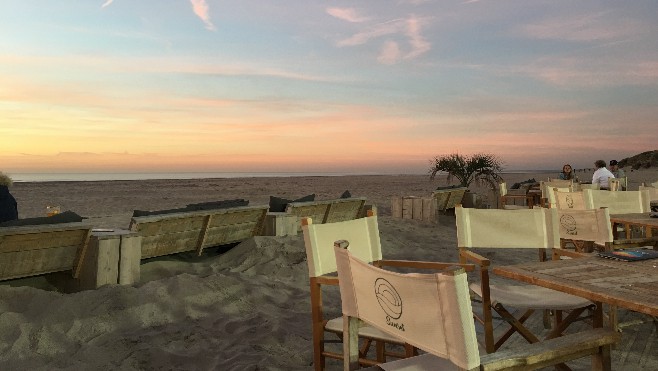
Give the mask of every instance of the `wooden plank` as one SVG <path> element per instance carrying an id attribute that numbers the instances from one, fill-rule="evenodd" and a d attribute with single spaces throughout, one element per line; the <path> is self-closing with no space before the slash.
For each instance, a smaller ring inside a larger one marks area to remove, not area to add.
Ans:
<path id="1" fill-rule="evenodd" d="M 423 213 L 422 211 L 423 219 L 424 220 L 429 222 L 433 222 L 436 221 L 436 199 L 432 197 L 428 198 L 423 198 L 422 201 L 422 205 Z"/>
<path id="2" fill-rule="evenodd" d="M 326 222 L 329 223 L 340 222 L 344 221 L 353 220 L 359 217 L 365 205 L 365 199 L 353 199 L 355 200 L 337 202 L 333 204 L 331 208 Z"/>
<path id="3" fill-rule="evenodd" d="M 397 218 L 402 218 L 402 203 L 403 197 L 399 196 L 393 196 L 391 199 L 391 211 L 392 217 Z"/>
<path id="4" fill-rule="evenodd" d="M 196 250 L 197 256 L 201 256 L 204 246 L 205 241 L 207 237 L 210 223 L 212 219 L 212 215 L 207 215 L 204 222 L 203 226 L 199 234 L 199 238 L 197 242 Z"/>
<path id="5" fill-rule="evenodd" d="M 118 269 L 118 283 L 122 285 L 131 285 L 134 283 L 139 282 L 140 278 L 141 242 L 143 238 L 135 233 L 130 235 L 125 235 L 121 236 L 120 253 Z"/>
<path id="6" fill-rule="evenodd" d="M 73 267 L 73 278 L 77 279 L 83 266 L 85 262 L 85 255 L 86 255 L 91 235 L 91 229 L 88 229 L 86 235 L 79 245 L 78 251 L 77 252 L 75 261 Z"/>
<path id="7" fill-rule="evenodd" d="M 405 219 L 412 219 L 413 217 L 413 198 L 411 197 L 404 197 L 402 203 L 402 218 Z"/>
<path id="8" fill-rule="evenodd" d="M 209 229 L 208 236 L 204 245 L 204 247 L 211 247 L 244 240 L 254 236 L 253 231 L 257 222 L 253 222 L 249 223 L 245 223 L 218 227 Z"/>
<path id="9" fill-rule="evenodd" d="M 188 251 L 194 250 L 199 236 L 199 230 L 195 231 L 188 231 L 176 233 L 169 233 L 157 235 L 142 236 L 142 244 L 141 248 L 142 252 L 142 259 L 152 257 Z"/>
<path id="10" fill-rule="evenodd" d="M 76 255 L 80 246 L 76 245 L 60 246 L 47 249 L 29 250 L 5 253 L 0 254 L 0 279 L 3 280 L 68 270 L 72 269 Z"/>
<path id="11" fill-rule="evenodd" d="M 414 198 L 412 201 L 412 219 L 419 220 L 423 220 L 423 199 L 421 198 Z"/>
<path id="12" fill-rule="evenodd" d="M 23 234 L 6 234 L 0 237 L 0 253 L 15 252 L 30 250 L 47 249 L 55 248 L 59 246 L 66 246 L 78 244 L 85 238 L 89 230 L 89 227 L 85 228 L 80 228 L 72 230 L 66 230 L 46 231 Z"/>
<path id="13" fill-rule="evenodd" d="M 162 219 L 149 222 L 139 222 L 135 225 L 133 225 L 133 230 L 138 232 L 143 236 L 153 236 L 165 233 L 176 233 L 194 230 L 199 231 L 202 229 L 205 219 L 205 215 L 196 215 L 186 218 L 177 217 L 170 219 Z"/>

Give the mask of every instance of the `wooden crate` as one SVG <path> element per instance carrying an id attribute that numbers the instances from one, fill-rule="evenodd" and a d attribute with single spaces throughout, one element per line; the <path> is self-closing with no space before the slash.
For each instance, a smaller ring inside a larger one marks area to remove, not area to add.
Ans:
<path id="1" fill-rule="evenodd" d="M 392 216 L 396 218 L 420 220 L 431 222 L 436 221 L 436 213 L 437 209 L 436 204 L 436 199 L 432 197 L 400 196 L 396 196 L 392 198 L 391 209 Z"/>

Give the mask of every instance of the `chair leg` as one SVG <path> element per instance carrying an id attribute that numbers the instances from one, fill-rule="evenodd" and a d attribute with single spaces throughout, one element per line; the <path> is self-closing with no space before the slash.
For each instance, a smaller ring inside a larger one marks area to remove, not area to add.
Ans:
<path id="1" fill-rule="evenodd" d="M 540 342 L 538 338 L 523 326 L 523 324 L 534 312 L 534 310 L 528 310 L 518 319 L 516 318 L 499 303 L 494 308 L 499 315 L 511 326 L 507 332 L 496 341 L 495 348 L 496 350 L 515 332 L 517 332 L 530 343 Z"/>
<path id="2" fill-rule="evenodd" d="M 375 342 L 376 352 L 376 360 L 383 363 L 386 362 L 385 349 L 385 342 L 381 341 L 377 341 Z M 365 359 L 365 354 L 364 357 Z"/>
<path id="3" fill-rule="evenodd" d="M 314 328 L 313 335 L 314 362 L 314 367 L 316 371 L 323 371 L 325 367 L 325 358 L 323 354 L 324 350 L 324 338 L 323 329 L 317 332 Z"/>
<path id="4" fill-rule="evenodd" d="M 580 317 L 583 312 L 589 308 L 585 307 L 583 308 L 578 308 L 571 311 L 563 320 L 557 321 L 554 329 L 547 335 L 546 340 L 562 336 L 562 334 L 571 323 Z"/>

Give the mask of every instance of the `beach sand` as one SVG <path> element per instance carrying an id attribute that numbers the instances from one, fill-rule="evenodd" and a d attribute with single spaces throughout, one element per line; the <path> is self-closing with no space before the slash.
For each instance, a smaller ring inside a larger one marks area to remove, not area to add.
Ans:
<path id="1" fill-rule="evenodd" d="M 295 237 L 258 237 L 242 242 L 227 252 L 223 249 L 207 249 L 201 257 L 183 254 L 142 261 L 142 281 L 132 286 L 109 285 L 96 290 L 65 294 L 54 290 L 55 274 L 0 283 L 0 370 L 312 370 L 311 326 L 307 267 L 302 234 Z M 182 207 L 189 203 L 238 198 L 248 199 L 251 205 L 267 205 L 270 195 L 293 198 L 315 193 L 318 199 L 337 199 L 343 191 L 349 190 L 353 196 L 365 197 L 378 208 L 383 255 L 387 258 L 457 262 L 454 216 L 440 215 L 436 223 L 391 218 L 390 203 L 393 196 L 429 196 L 435 187 L 446 184 L 444 179 L 429 180 L 424 174 L 395 176 L 363 176 L 122 181 L 17 183 L 10 189 L 18 201 L 20 218 L 45 215 L 46 205 L 56 205 L 84 216 L 96 227 L 127 228 L 134 209 L 152 210 Z M 508 264 L 536 258 L 536 253 L 485 252 L 498 263 Z M 643 170 L 629 173 L 630 189 L 636 189 L 640 182 L 658 181 L 658 170 Z M 505 174 L 508 184 L 531 178 L 542 180 L 557 173 Z M 655 330 L 648 328 L 653 337 L 641 351 L 655 354 L 658 347 Z M 324 302 L 339 302 L 338 290 L 328 290 Z M 482 188 L 474 187 L 491 205 L 494 196 Z M 327 316 L 338 316 L 340 308 L 328 309 Z M 339 362 L 330 362 L 330 369 L 342 369 Z M 648 364 L 655 365 L 657 356 L 650 354 Z M 588 179 L 590 173 L 577 173 L 581 179 Z"/>

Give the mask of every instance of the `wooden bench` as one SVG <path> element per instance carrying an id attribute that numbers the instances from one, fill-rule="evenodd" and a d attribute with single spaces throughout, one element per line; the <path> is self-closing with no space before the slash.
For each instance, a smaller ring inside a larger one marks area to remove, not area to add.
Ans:
<path id="1" fill-rule="evenodd" d="M 297 235 L 301 230 L 301 226 L 300 219 L 307 217 L 311 217 L 314 223 L 319 224 L 338 222 L 350 220 L 365 216 L 366 204 L 366 198 L 358 198 L 347 198 L 302 202 L 294 202 L 287 204 L 285 212 L 269 212 L 267 218 L 265 232 L 266 235 L 274 235 L 278 236 L 287 235 Z"/>
<path id="2" fill-rule="evenodd" d="M 91 235 L 91 226 L 84 223 L 66 223 L 39 225 L 8 227 L 0 228 L 0 280 L 5 280 L 63 271 L 71 270 L 74 278 L 79 277 Z"/>
<path id="3" fill-rule="evenodd" d="M 458 188 L 450 188 L 438 190 L 433 191 L 432 195 L 436 200 L 436 205 L 437 211 L 445 212 L 450 209 L 454 209 L 456 205 L 461 204 L 465 193 L 467 189 L 466 187 L 462 187 Z"/>
<path id="4" fill-rule="evenodd" d="M 268 205 L 225 208 L 135 217 L 131 219 L 130 230 L 136 232 L 142 237 L 141 246 L 141 259 L 189 251 L 195 251 L 200 256 L 204 248 L 242 241 L 254 236 L 261 234 L 263 227 Z"/>

